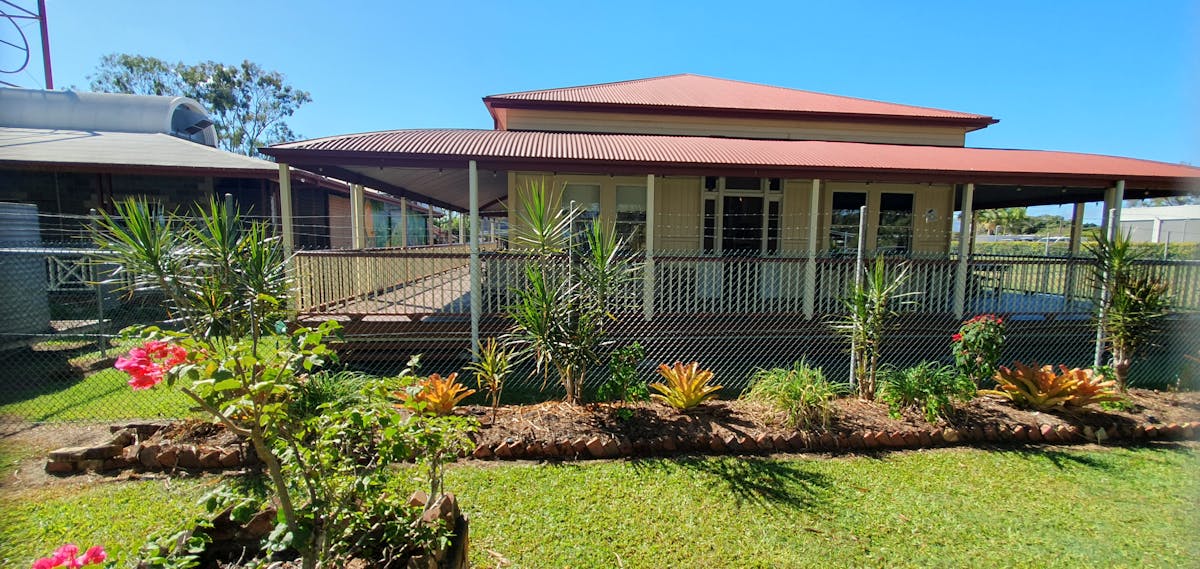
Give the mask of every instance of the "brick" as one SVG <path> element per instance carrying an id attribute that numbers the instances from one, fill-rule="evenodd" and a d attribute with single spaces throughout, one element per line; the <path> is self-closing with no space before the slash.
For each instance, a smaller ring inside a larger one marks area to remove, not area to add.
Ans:
<path id="1" fill-rule="evenodd" d="M 77 467 L 73 461 L 58 461 L 52 460 L 46 463 L 45 470 L 47 473 L 56 474 L 64 474 L 74 472 Z"/>

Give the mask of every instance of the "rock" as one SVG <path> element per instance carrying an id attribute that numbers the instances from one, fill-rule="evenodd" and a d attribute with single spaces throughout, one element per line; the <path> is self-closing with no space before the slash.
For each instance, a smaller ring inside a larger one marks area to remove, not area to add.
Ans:
<path id="1" fill-rule="evenodd" d="M 103 470 L 106 459 L 86 459 L 77 462 L 76 465 L 79 470 L 95 471 L 99 471 Z"/>
<path id="2" fill-rule="evenodd" d="M 760 450 L 764 452 L 772 452 L 775 448 L 773 436 L 766 434 L 759 434 L 755 439 L 755 446 Z"/>
<path id="3" fill-rule="evenodd" d="M 1022 425 L 1014 426 L 1011 431 L 1013 440 L 1019 443 L 1029 442 L 1027 426 Z"/>
<path id="4" fill-rule="evenodd" d="M 1090 441 L 1096 439 L 1096 431 L 1094 427 L 1089 425 L 1083 426 L 1083 434 L 1085 439 Z"/>
<path id="5" fill-rule="evenodd" d="M 158 454 L 157 459 L 158 464 L 163 467 L 170 468 L 176 466 L 178 457 L 178 450 L 173 447 L 169 447 L 164 449 Z"/>
<path id="6" fill-rule="evenodd" d="M 632 456 L 634 448 L 632 442 L 626 437 L 620 437 L 617 441 L 617 454 L 620 456 Z"/>
<path id="7" fill-rule="evenodd" d="M 45 470 L 47 473 L 54 474 L 65 474 L 73 472 L 76 467 L 74 461 L 61 461 L 51 460 L 46 463 Z"/>
<path id="8" fill-rule="evenodd" d="M 485 459 L 492 458 L 493 454 L 492 450 L 489 446 L 485 445 L 478 445 L 473 452 L 473 456 L 477 459 Z"/>
<path id="9" fill-rule="evenodd" d="M 48 458 L 52 461 L 74 461 L 83 460 L 85 451 L 89 450 L 89 447 L 63 447 L 50 452 Z"/>
<path id="10" fill-rule="evenodd" d="M 942 437 L 945 442 L 953 444 L 958 442 L 962 440 L 961 433 L 957 429 L 951 428 L 947 428 L 942 432 Z"/>
<path id="11" fill-rule="evenodd" d="M 120 425 L 110 426 L 110 432 L 115 433 L 122 430 L 131 430 L 135 432 L 139 438 L 145 439 L 153 435 L 168 426 L 170 422 L 133 422 Z"/>
<path id="12" fill-rule="evenodd" d="M 142 466 L 146 468 L 153 469 L 159 468 L 158 457 L 161 450 L 160 446 L 156 444 L 150 444 L 146 445 L 143 445 L 138 455 L 138 459 Z"/>
<path id="13" fill-rule="evenodd" d="M 428 494 L 421 490 L 415 490 L 410 496 L 407 502 L 410 507 L 424 507 L 428 500 Z"/>
<path id="14" fill-rule="evenodd" d="M 931 440 L 931 444 L 936 446 L 945 442 L 945 439 L 943 438 L 944 430 L 940 428 L 934 428 L 929 434 Z"/>
<path id="15" fill-rule="evenodd" d="M 115 432 L 115 434 L 108 444 L 123 447 L 134 444 L 137 438 L 137 434 L 135 430 L 126 428 Z"/>
<path id="16" fill-rule="evenodd" d="M 793 451 L 802 451 L 806 449 L 806 439 L 803 433 L 798 432 L 794 432 L 787 437 L 786 444 L 787 448 Z"/>
<path id="17" fill-rule="evenodd" d="M 210 469 L 215 469 L 220 467 L 220 458 L 221 454 L 220 450 L 211 448 L 200 450 L 198 459 L 201 468 Z"/>
<path id="18" fill-rule="evenodd" d="M 918 443 L 920 447 L 928 447 L 932 446 L 932 436 L 930 432 L 926 430 L 922 430 L 918 432 Z"/>
<path id="19" fill-rule="evenodd" d="M 858 450 L 866 447 L 865 441 L 861 432 L 852 432 L 848 438 L 847 448 Z"/>
<path id="20" fill-rule="evenodd" d="M 1057 435 L 1051 425 L 1043 424 L 1038 429 L 1041 439 L 1048 443 L 1054 443 L 1059 442 Z"/>
<path id="21" fill-rule="evenodd" d="M 1106 440 L 1110 438 L 1108 433 L 1105 428 L 1102 427 L 1095 430 L 1095 439 L 1097 443 L 1101 443 Z"/>
<path id="22" fill-rule="evenodd" d="M 126 447 L 122 451 L 121 456 L 131 463 L 134 463 L 139 461 L 140 452 L 142 448 L 142 444 L 134 444 Z"/>
<path id="23" fill-rule="evenodd" d="M 920 439 L 917 433 L 912 431 L 908 431 L 901 434 L 902 439 L 905 447 L 910 448 L 915 448 L 919 447 L 920 443 Z"/>
<path id="24" fill-rule="evenodd" d="M 817 440 L 817 445 L 824 450 L 835 450 L 837 445 L 836 439 L 830 432 L 826 432 L 821 434 Z"/>
<path id="25" fill-rule="evenodd" d="M 983 428 L 983 439 L 989 442 L 999 442 L 999 431 L 995 425 L 988 425 Z"/>
<path id="26" fill-rule="evenodd" d="M 177 450 L 176 463 L 179 467 L 191 469 L 195 469 L 200 468 L 200 463 L 197 451 L 194 446 L 186 445 Z"/>
<path id="27" fill-rule="evenodd" d="M 1145 425 L 1144 431 L 1148 439 L 1153 439 L 1158 438 L 1160 434 L 1159 427 L 1151 424 L 1152 425 Z"/>
<path id="28" fill-rule="evenodd" d="M 129 467 L 130 465 L 129 461 L 120 456 L 104 460 L 100 470 L 107 471 L 122 470 Z"/>
<path id="29" fill-rule="evenodd" d="M 240 466 L 242 463 L 241 452 L 237 449 L 227 449 L 220 452 L 219 464 L 221 467 L 230 468 Z"/>
<path id="30" fill-rule="evenodd" d="M 496 457 L 500 459 L 509 459 L 513 457 L 512 446 L 507 442 L 502 442 L 494 448 L 493 452 Z"/>
<path id="31" fill-rule="evenodd" d="M 1043 442 L 1044 440 L 1041 434 L 1040 427 L 1036 425 L 1032 425 L 1027 427 L 1028 428 L 1027 435 L 1031 442 Z"/>
<path id="32" fill-rule="evenodd" d="M 584 456 L 588 451 L 588 445 L 589 441 L 581 437 L 573 440 L 572 443 L 572 454 L 575 456 Z"/>

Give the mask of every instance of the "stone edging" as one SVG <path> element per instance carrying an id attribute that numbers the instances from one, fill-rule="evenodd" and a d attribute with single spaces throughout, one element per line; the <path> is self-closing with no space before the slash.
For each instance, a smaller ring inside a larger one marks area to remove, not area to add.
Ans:
<path id="1" fill-rule="evenodd" d="M 1012 428 L 999 425 L 977 426 L 970 429 L 936 428 L 896 431 L 861 431 L 848 434 L 797 432 L 790 435 L 760 435 L 754 438 L 736 435 L 719 436 L 703 435 L 690 439 L 673 436 L 666 436 L 645 440 L 596 436 L 569 440 L 524 442 L 511 438 L 496 445 L 477 447 L 472 456 L 477 459 L 493 460 L 564 459 L 568 460 L 605 459 L 636 456 L 660 456 L 683 452 L 695 452 L 705 454 L 767 454 L 775 452 L 826 452 L 886 449 L 915 449 L 961 445 L 973 443 L 1056 444 L 1102 443 L 1108 441 L 1195 440 L 1200 429 L 1200 421 L 1161 425 L 1147 424 L 1125 427 L 1114 424 L 1107 428 L 1040 425 L 1023 425 Z"/>
<path id="2" fill-rule="evenodd" d="M 220 447 L 183 444 L 141 443 L 166 427 L 170 423 L 131 423 L 109 427 L 114 437 L 102 444 L 84 447 L 66 447 L 50 452 L 45 468 L 48 473 L 64 475 L 89 471 L 99 472 L 137 468 L 150 471 L 158 471 L 178 469 L 199 470 L 221 470 L 241 468 L 254 465 L 259 462 L 256 454 L 239 445 L 231 447 Z"/>

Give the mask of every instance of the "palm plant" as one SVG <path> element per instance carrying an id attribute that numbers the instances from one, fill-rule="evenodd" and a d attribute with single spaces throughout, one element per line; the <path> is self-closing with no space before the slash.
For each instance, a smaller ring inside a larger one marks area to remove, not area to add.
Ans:
<path id="1" fill-rule="evenodd" d="M 561 209 L 561 198 L 539 181 L 517 195 L 521 205 L 513 243 L 531 250 L 531 258 L 525 267 L 526 282 L 524 288 L 513 291 L 517 301 L 506 309 L 513 324 L 503 340 L 515 353 L 532 359 L 536 371 L 543 375 L 543 388 L 548 381 L 550 370 L 554 371 L 566 392 L 566 402 L 573 403 L 580 401 L 588 367 L 598 362 L 597 349 L 603 345 L 606 323 L 614 318 L 610 311 L 611 300 L 633 276 L 635 268 L 620 255 L 624 243 L 615 237 L 613 229 L 594 224 L 585 232 L 585 251 L 578 266 L 561 267 L 561 255 L 567 251 L 570 227 L 579 213 Z"/>
<path id="2" fill-rule="evenodd" d="M 1092 274 L 1095 285 L 1102 294 L 1097 316 L 1105 347 L 1109 354 L 1117 385 L 1121 391 L 1127 390 L 1129 370 L 1136 352 L 1158 332 L 1157 320 L 1166 314 L 1170 306 L 1167 283 L 1137 261 L 1142 257 L 1127 235 L 1116 234 L 1112 239 L 1098 233 L 1086 247 L 1093 257 Z"/>
<path id="3" fill-rule="evenodd" d="M 889 321 L 898 314 L 897 307 L 914 303 L 910 298 L 921 293 L 918 292 L 900 292 L 910 277 L 908 263 L 902 263 L 894 274 L 888 273 L 883 256 L 877 256 L 873 268 L 868 270 L 864 281 L 853 285 L 841 302 L 848 312 L 840 319 L 833 323 L 834 330 L 844 336 L 850 341 L 854 367 L 853 371 L 860 397 L 869 400 L 874 398 L 879 367 L 881 346 Z"/>

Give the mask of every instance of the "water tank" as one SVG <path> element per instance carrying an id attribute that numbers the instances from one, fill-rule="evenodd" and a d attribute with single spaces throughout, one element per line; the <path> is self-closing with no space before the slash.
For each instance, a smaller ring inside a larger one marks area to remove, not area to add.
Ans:
<path id="1" fill-rule="evenodd" d="M 47 290 L 45 254 L 36 252 L 41 245 L 41 240 L 37 206 L 30 204 L 0 202 L 0 347 L 28 339 L 28 334 L 38 334 L 50 330 L 50 314 Z"/>

